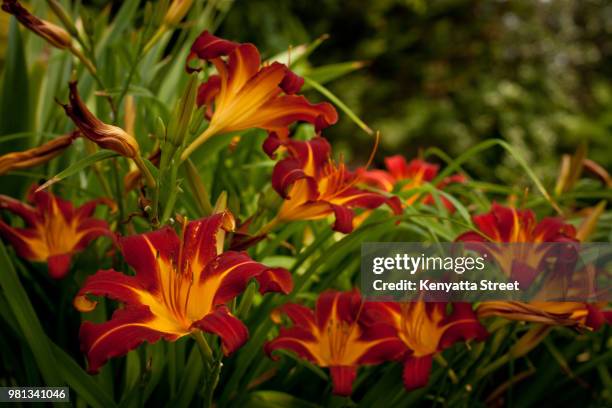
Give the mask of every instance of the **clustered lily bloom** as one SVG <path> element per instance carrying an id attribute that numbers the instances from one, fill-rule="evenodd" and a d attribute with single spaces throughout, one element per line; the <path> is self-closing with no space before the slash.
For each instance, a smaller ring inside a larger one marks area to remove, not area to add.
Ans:
<path id="1" fill-rule="evenodd" d="M 184 336 L 200 331 L 216 334 L 221 340 L 224 354 L 228 355 L 243 345 L 248 338 L 248 329 L 229 309 L 226 304 L 243 292 L 250 279 L 257 279 L 261 294 L 270 291 L 288 293 L 292 290 L 292 278 L 285 269 L 268 267 L 254 261 L 245 252 L 223 251 L 224 232 L 234 229 L 234 218 L 228 211 L 199 220 L 190 222 L 183 226 L 181 237 L 170 227 L 143 234 L 120 238 L 119 247 L 126 261 L 136 272 L 134 277 L 112 270 L 101 270 L 88 278 L 74 300 L 75 307 L 82 312 L 92 311 L 97 303 L 88 296 L 106 296 L 123 303 L 124 307 L 117 310 L 109 321 L 98 324 L 84 322 L 81 327 L 80 336 L 82 347 L 87 354 L 90 372 L 95 373 L 109 358 L 123 355 L 145 341 L 152 343 L 160 339 L 174 341 Z"/>
<path id="2" fill-rule="evenodd" d="M 16 0 L 3 0 L 1 9 L 10 14 L 14 15 L 16 19 L 28 29 L 35 33 L 39 36 L 43 38 L 52 45 L 60 49 L 70 48 L 71 44 L 71 36 L 66 30 L 48 21 L 42 20 L 33 15 L 29 12 Z"/>
<path id="3" fill-rule="evenodd" d="M 285 65 L 277 62 L 262 66 L 259 52 L 255 46 L 249 43 L 241 44 L 221 39 L 205 31 L 194 41 L 187 62 L 195 58 L 210 62 L 215 66 L 217 74 L 209 77 L 198 89 L 197 106 L 206 106 L 206 115 L 210 121 L 207 129 L 194 140 L 182 153 L 182 160 L 186 159 L 193 151 L 213 135 L 256 128 L 263 129 L 283 139 L 289 135 L 288 126 L 297 121 L 303 121 L 315 124 L 318 130 L 335 123 L 338 118 L 336 110 L 328 103 L 311 104 L 305 97 L 297 95 L 304 81 Z M 188 66 L 187 71 L 194 71 Z"/>
<path id="4" fill-rule="evenodd" d="M 447 308 L 448 304 L 443 302 L 429 302 L 417 301 L 408 303 L 374 302 L 366 302 L 364 308 L 364 320 L 371 323 L 388 324 L 394 328 L 396 337 L 402 342 L 403 348 L 402 359 L 404 363 L 403 380 L 406 389 L 411 390 L 422 387 L 427 385 L 432 365 L 432 358 L 437 353 L 460 341 L 477 340 L 484 340 L 488 335 L 485 329 L 478 321 L 470 303 L 452 303 L 452 312 L 448 313 Z"/>
<path id="5" fill-rule="evenodd" d="M 265 344 L 265 352 L 271 356 L 275 350 L 283 349 L 292 351 L 300 357 L 320 366 L 329 368 L 332 379 L 334 394 L 346 396 L 352 394 L 352 387 L 359 366 L 377 364 L 385 361 L 397 359 L 403 353 L 404 347 L 401 341 L 395 336 L 392 327 L 388 325 L 378 325 L 364 326 L 360 320 L 363 306 L 359 292 L 355 290 L 350 292 L 340 292 L 329 290 L 319 296 L 314 311 L 299 304 L 286 304 L 280 309 L 294 324 L 290 327 L 281 327 L 278 337 Z"/>
<path id="6" fill-rule="evenodd" d="M 475 243 L 497 242 L 502 243 L 576 243 L 576 228 L 557 217 L 547 217 L 538 222 L 532 210 L 519 210 L 494 203 L 489 213 L 472 217 L 474 223 L 479 232 L 469 231 L 457 237 L 456 241 Z M 561 325 L 582 328 L 597 329 L 607 320 L 612 320 L 612 314 L 600 310 L 599 304 L 589 304 L 582 302 L 556 302 L 540 301 L 527 303 L 511 301 L 487 301 L 481 303 L 477 309 L 478 317 L 499 316 L 512 320 L 528 321 L 550 325 Z M 517 270 L 523 272 L 527 268 L 537 271 L 546 254 L 546 245 L 539 246 L 518 246 L 516 250 L 521 253 L 506 250 L 501 256 L 496 250 L 491 251 L 491 246 L 485 246 L 485 250 L 491 252 L 503 271 L 510 276 Z"/>
<path id="7" fill-rule="evenodd" d="M 34 148 L 18 152 L 13 152 L 0 156 L 0 176 L 10 171 L 34 167 L 46 163 L 63 152 L 67 148 L 71 145 L 75 138 L 80 135 L 79 131 L 74 131 L 58 137 L 48 142 Z"/>
<path id="8" fill-rule="evenodd" d="M 396 155 L 385 158 L 385 165 L 387 170 L 374 169 L 370 170 L 360 169 L 361 178 L 364 183 L 388 192 L 393 191 L 399 184 L 401 191 L 408 191 L 422 186 L 426 183 L 430 182 L 435 179 L 439 171 L 439 166 L 436 164 L 429 163 L 421 159 L 414 159 L 409 162 L 401 155 Z M 436 184 L 436 188 L 442 190 L 450 184 L 455 183 L 461 183 L 466 181 L 465 177 L 459 173 L 445 178 Z M 415 193 L 404 199 L 405 205 L 412 205 L 419 197 L 419 193 Z M 452 212 L 455 208 L 454 205 L 445 197 L 441 196 L 440 199 L 447 209 Z M 433 204 L 435 201 L 433 195 L 429 194 L 423 200 L 423 204 Z"/>
<path id="9" fill-rule="evenodd" d="M 45 191 L 35 191 L 38 186 L 34 185 L 28 195 L 28 201 L 35 204 L 35 208 L 5 195 L 0 195 L 0 208 L 8 211 L 22 218 L 26 225 L 24 228 L 13 227 L 0 220 L 0 235 L 12 245 L 20 257 L 35 262 L 47 262 L 50 276 L 56 279 L 62 278 L 67 274 L 73 255 L 82 250 L 94 239 L 101 236 L 112 236 L 106 222 L 92 217 L 93 212 L 98 204 L 102 203 L 113 206 L 109 200 L 99 199 L 90 201 L 75 209 L 71 203 Z"/>
<path id="10" fill-rule="evenodd" d="M 284 143 L 287 153 L 287 157 L 279 161 L 274 167 L 272 177 L 272 186 L 284 199 L 276 219 L 281 221 L 322 219 L 331 215 L 335 216 L 334 230 L 345 233 L 350 233 L 353 229 L 354 208 L 374 209 L 386 203 L 396 214 L 401 214 L 402 210 L 400 200 L 396 196 L 388 197 L 380 193 L 359 188 L 355 186 L 360 180 L 360 175 L 349 172 L 343 163 L 336 164 L 331 157 L 331 148 L 327 140 L 321 137 L 317 137 L 307 141 L 288 140 Z"/>

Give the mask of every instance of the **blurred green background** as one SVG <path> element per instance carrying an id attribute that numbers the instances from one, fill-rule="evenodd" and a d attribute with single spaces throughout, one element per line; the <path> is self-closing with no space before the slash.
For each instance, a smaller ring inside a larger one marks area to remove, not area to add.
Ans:
<path id="1" fill-rule="evenodd" d="M 415 156 L 422 147 L 438 146 L 454 157 L 485 138 L 504 138 L 523 154 L 539 175 L 550 182 L 558 169 L 559 153 L 572 153 L 580 143 L 588 142 L 591 157 L 609 170 L 612 165 L 612 89 L 610 79 L 612 72 L 612 2 L 592 0 L 536 0 L 514 1 L 492 0 L 409 0 L 295 1 L 252 0 L 236 2 L 220 28 L 219 34 L 242 41 L 251 41 L 269 53 L 281 52 L 290 44 L 301 44 L 326 33 L 331 35 L 311 57 L 314 66 L 350 60 L 362 60 L 370 62 L 365 68 L 330 84 L 330 89 L 339 96 L 373 128 L 382 131 L 382 153 Z M 372 140 L 347 119 L 325 132 L 336 146 L 355 150 L 364 162 L 372 146 Z M 516 180 L 517 164 L 500 150 L 484 154 L 482 160 L 470 166 L 481 177 L 493 177 L 503 180 Z"/>

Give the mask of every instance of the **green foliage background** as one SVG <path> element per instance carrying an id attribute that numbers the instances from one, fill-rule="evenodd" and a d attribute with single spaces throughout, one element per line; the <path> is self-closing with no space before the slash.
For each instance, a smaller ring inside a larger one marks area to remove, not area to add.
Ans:
<path id="1" fill-rule="evenodd" d="M 357 60 L 369 62 L 365 68 L 334 82 L 330 88 L 373 128 L 382 130 L 382 152 L 390 154 L 401 152 L 409 157 L 417 154 L 419 149 L 436 146 L 455 156 L 482 139 L 498 137 L 510 142 L 546 180 L 554 177 L 560 153 L 572 153 L 580 143 L 589 143 L 592 158 L 609 169 L 612 165 L 612 84 L 612 3 L 605 1 L 541 1 L 419 0 L 285 1 L 253 0 L 237 3 L 219 30 L 228 37 L 253 42 L 271 52 L 282 51 L 290 44 L 300 44 L 324 34 L 330 35 L 311 59 L 315 65 Z M 484 155 L 478 162 L 468 165 L 481 177 L 516 182 L 516 164 L 497 150 Z M 327 137 L 366 160 L 372 143 L 347 120 L 326 132 Z"/>

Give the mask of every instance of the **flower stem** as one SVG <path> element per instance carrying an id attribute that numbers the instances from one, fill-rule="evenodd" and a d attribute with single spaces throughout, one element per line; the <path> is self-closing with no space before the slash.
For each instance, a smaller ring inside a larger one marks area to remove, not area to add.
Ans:
<path id="1" fill-rule="evenodd" d="M 198 172 L 196 167 L 190 159 L 187 159 L 184 163 L 186 174 L 186 178 L 201 212 L 203 217 L 211 214 L 213 210 L 208 193 Z"/>
<path id="2" fill-rule="evenodd" d="M 192 336 L 196 342 L 200 350 L 204 364 L 207 366 L 212 362 L 213 358 L 212 350 L 208 344 L 208 343 L 204 337 L 202 332 L 198 331 L 192 334 Z"/>
<path id="3" fill-rule="evenodd" d="M 205 130 L 192 142 L 185 149 L 180 156 L 180 160 L 183 161 L 187 160 L 190 155 L 201 145 L 207 140 L 214 134 L 213 130 L 210 126 Z"/>
<path id="4" fill-rule="evenodd" d="M 146 183 L 149 188 L 154 189 L 156 186 L 156 182 L 153 176 L 140 155 L 136 155 L 133 159 L 136 165 L 140 171 L 144 178 Z"/>
<path id="5" fill-rule="evenodd" d="M 167 32 L 168 28 L 164 23 L 160 27 L 154 34 L 147 43 L 143 49 L 142 52 L 143 55 L 146 55 L 162 36 Z"/>
<path id="6" fill-rule="evenodd" d="M 212 407 L 213 394 L 219 380 L 221 366 L 221 362 L 214 359 L 212 351 L 201 331 L 196 331 L 192 335 L 199 347 L 202 357 L 204 368 L 205 378 L 205 382 L 203 394 L 204 400 L 204 407 L 208 408 Z"/>
<path id="7" fill-rule="evenodd" d="M 90 73 L 102 91 L 106 92 L 106 88 L 103 83 L 97 72 L 97 70 L 93 63 L 77 48 L 70 44 L 69 51 L 78 59 L 79 59 Z M 115 104 L 111 96 L 107 94 L 106 97 L 109 103 L 113 116 L 113 123 L 117 118 L 117 109 Z"/>
<path id="8" fill-rule="evenodd" d="M 255 236 L 265 235 L 275 228 L 281 221 L 278 216 L 276 216 L 266 224 L 259 229 L 254 235 Z"/>

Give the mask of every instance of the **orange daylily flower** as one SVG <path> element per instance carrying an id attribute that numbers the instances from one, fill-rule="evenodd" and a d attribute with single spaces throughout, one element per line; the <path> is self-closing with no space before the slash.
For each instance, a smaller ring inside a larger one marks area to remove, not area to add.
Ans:
<path id="1" fill-rule="evenodd" d="M 489 213 L 472 217 L 475 226 L 481 233 L 470 231 L 459 236 L 456 240 L 476 244 L 489 242 L 510 243 L 576 243 L 576 229 L 559 218 L 547 217 L 538 222 L 532 210 L 519 210 L 494 203 Z M 478 306 L 477 312 L 480 317 L 499 316 L 512 320 L 529 321 L 539 323 L 597 329 L 607 320 L 612 322 L 612 313 L 601 311 L 602 304 L 590 304 L 583 302 L 555 302 L 539 301 L 527 303 L 511 301 L 485 301 Z M 524 279 L 525 272 L 540 270 L 540 264 L 544 262 L 550 246 L 518 245 L 515 250 L 496 251 L 494 247 L 485 244 L 484 250 L 491 253 L 504 272 L 513 278 L 522 279 L 529 283 L 536 277 L 529 274 Z"/>
<path id="2" fill-rule="evenodd" d="M 184 161 L 196 148 L 213 135 L 256 128 L 263 129 L 284 140 L 288 135 L 288 126 L 297 121 L 303 121 L 314 123 L 318 130 L 335 123 L 338 118 L 337 113 L 331 104 L 327 103 L 312 104 L 302 96 L 295 95 L 300 89 L 304 80 L 295 74 L 285 65 L 277 62 L 262 67 L 259 51 L 252 43 L 241 44 L 225 40 L 214 36 L 205 30 L 194 42 L 188 57 L 188 62 L 196 57 L 205 61 L 209 61 L 216 67 L 217 75 L 213 75 L 198 89 L 197 106 L 206 106 L 206 114 L 210 121 L 208 128 L 187 147 L 181 156 Z M 227 60 L 222 59 L 227 55 Z"/>
<path id="3" fill-rule="evenodd" d="M 354 215 L 352 208 L 374 209 L 386 203 L 396 214 L 402 214 L 401 204 L 396 196 L 389 197 L 377 192 L 365 190 L 355 186 L 360 180 L 360 176 L 348 171 L 343 163 L 337 164 L 331 159 L 331 148 L 327 140 L 320 136 L 308 141 L 289 140 L 284 144 L 288 153 L 287 157 L 277 163 L 272 173 L 272 186 L 284 199 L 277 217 L 278 221 L 305 220 L 318 220 L 335 214 L 334 230 L 345 233 L 350 233 L 353 229 L 354 225 L 353 221 Z"/>
<path id="4" fill-rule="evenodd" d="M 388 192 L 392 192 L 397 185 L 401 185 L 401 191 L 408 191 L 422 186 L 434 180 L 439 171 L 439 166 L 420 159 L 414 159 L 407 163 L 403 156 L 397 155 L 385 158 L 385 165 L 388 170 L 381 170 L 377 169 L 371 170 L 359 169 L 360 177 L 364 183 Z M 435 186 L 441 190 L 450 184 L 465 182 L 466 178 L 460 174 L 456 174 L 445 178 Z M 419 197 L 420 193 L 415 193 L 404 199 L 405 205 L 412 205 Z M 441 201 L 449 211 L 454 211 L 455 207 L 446 197 L 441 196 Z M 435 201 L 433 195 L 429 194 L 423 200 L 423 204 L 433 204 Z"/>
<path id="5" fill-rule="evenodd" d="M 75 209 L 71 203 L 45 191 L 35 191 L 38 186 L 34 185 L 29 192 L 28 199 L 35 207 L 18 201 L 8 196 L 0 195 L 0 207 L 22 218 L 26 225 L 24 228 L 13 227 L 0 220 L 0 235 L 12 245 L 20 257 L 35 262 L 47 262 L 50 276 L 56 279 L 63 278 L 68 271 L 72 257 L 75 253 L 84 249 L 91 241 L 100 236 L 112 236 L 106 222 L 92 217 L 93 212 L 98 204 L 114 205 L 108 200 L 100 199 L 91 201 Z"/>
<path id="6" fill-rule="evenodd" d="M 80 336 L 82 348 L 87 354 L 90 372 L 95 373 L 109 358 L 123 355 L 145 341 L 152 343 L 160 339 L 172 341 L 200 330 L 218 335 L 221 339 L 223 351 L 227 355 L 243 345 L 248 338 L 248 330 L 241 321 L 230 312 L 227 304 L 242 292 L 253 277 L 259 282 L 261 293 L 272 291 L 288 293 L 292 290 L 291 276 L 285 269 L 267 267 L 254 261 L 245 252 L 223 251 L 224 231 L 234 229 L 234 219 L 230 213 L 224 212 L 184 225 L 181 237 L 170 227 L 147 233 L 119 239 L 119 247 L 126 261 L 136 272 L 135 277 L 111 270 L 102 270 L 88 278 L 74 300 L 75 307 L 81 311 L 92 311 L 97 303 L 90 299 L 89 295 L 106 296 L 124 304 L 123 308 L 117 310 L 108 322 L 97 324 L 85 321 L 81 327 Z"/>
<path id="7" fill-rule="evenodd" d="M 346 396 L 352 394 L 352 385 L 356 377 L 358 367 L 362 365 L 370 365 L 396 359 L 403 353 L 404 347 L 400 340 L 394 336 L 393 327 L 386 325 L 363 326 L 359 320 L 363 305 L 358 291 L 340 292 L 328 290 L 319 296 L 314 310 L 297 304 L 286 304 L 280 310 L 294 323 L 290 328 L 282 327 L 278 336 L 263 347 L 270 357 L 275 350 L 284 349 L 292 351 L 300 357 L 320 366 L 330 368 L 334 394 Z"/>
<path id="8" fill-rule="evenodd" d="M 74 131 L 58 137 L 48 142 L 34 148 L 18 152 L 13 152 L 0 156 L 0 175 L 4 174 L 11 171 L 33 167 L 46 163 L 60 154 L 80 135 L 79 131 Z"/>
<path id="9" fill-rule="evenodd" d="M 403 348 L 402 358 L 404 362 L 403 380 L 406 389 L 410 390 L 426 386 L 430 374 L 433 356 L 437 353 L 460 341 L 475 340 L 483 340 L 488 335 L 485 329 L 478 321 L 469 303 L 452 303 L 452 313 L 447 313 L 447 302 L 427 303 L 420 301 L 406 303 L 376 302 L 366 302 L 364 308 L 364 321 L 368 324 L 387 324 L 394 327 L 397 338 L 401 340 Z"/>
<path id="10" fill-rule="evenodd" d="M 39 36 L 43 38 L 52 45 L 60 49 L 70 48 L 71 44 L 71 36 L 66 30 L 48 21 L 42 20 L 33 15 L 29 12 L 16 0 L 3 0 L 1 9 L 10 14 L 14 15 L 16 19 L 28 29 L 35 33 Z"/>

